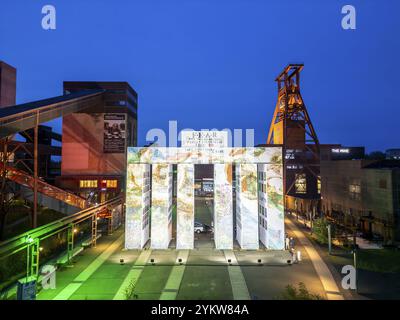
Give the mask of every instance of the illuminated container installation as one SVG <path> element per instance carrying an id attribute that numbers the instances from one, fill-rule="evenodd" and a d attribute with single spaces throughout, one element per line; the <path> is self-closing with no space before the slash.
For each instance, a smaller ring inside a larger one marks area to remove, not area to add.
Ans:
<path id="1" fill-rule="evenodd" d="M 194 164 L 179 164 L 177 167 L 177 240 L 176 249 L 194 249 Z"/>
<path id="2" fill-rule="evenodd" d="M 216 249 L 233 249 L 234 236 L 233 225 L 233 166 L 236 166 L 237 182 L 236 193 L 237 203 L 236 222 L 238 243 L 244 249 L 255 250 L 259 248 L 259 239 L 269 249 L 284 250 L 284 223 L 282 169 L 282 147 L 270 147 L 240 148 L 216 147 L 210 148 L 202 147 L 160 148 L 154 147 L 128 148 L 128 163 L 126 205 L 126 236 L 125 248 L 130 249 L 142 249 L 148 237 L 148 227 L 143 221 L 148 221 L 148 210 L 144 209 L 150 205 L 152 214 L 151 220 L 150 247 L 156 249 L 167 249 L 170 243 L 172 234 L 172 220 L 171 216 L 172 200 L 172 164 L 177 164 L 178 171 L 177 212 L 177 249 L 193 249 L 194 242 L 194 164 L 214 164 L 214 240 Z M 151 204 L 147 195 L 149 182 L 143 179 L 143 172 L 152 165 Z M 263 236 L 258 236 L 261 231 L 258 207 L 262 204 L 266 212 L 263 222 Z M 265 182 L 262 201 L 260 201 L 258 176 L 262 175 Z"/>

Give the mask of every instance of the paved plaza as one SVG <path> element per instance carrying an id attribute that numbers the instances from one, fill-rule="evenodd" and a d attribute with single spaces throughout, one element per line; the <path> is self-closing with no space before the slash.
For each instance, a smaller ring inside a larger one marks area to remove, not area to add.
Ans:
<path id="1" fill-rule="evenodd" d="M 296 285 L 300 282 L 304 282 L 310 292 L 319 294 L 326 299 L 342 299 L 341 295 L 324 263 L 302 232 L 291 222 L 287 220 L 286 225 L 289 235 L 295 237 L 296 247 L 302 254 L 302 261 L 295 264 L 287 264 L 291 257 L 288 251 L 275 251 L 263 249 L 254 251 L 242 250 L 236 245 L 234 250 L 215 250 L 212 234 L 195 235 L 195 250 L 175 250 L 172 242 L 170 250 L 151 250 L 148 246 L 143 250 L 124 250 L 124 233 L 122 227 L 112 235 L 102 237 L 95 248 L 86 249 L 75 259 L 73 267 L 65 267 L 57 270 L 56 289 L 40 291 L 37 299 L 74 299 L 87 300 L 104 299 L 113 300 L 138 299 L 160 299 L 164 300 L 179 299 L 193 299 L 197 300 L 214 299 L 278 299 L 288 285 Z M 209 217 L 212 202 L 208 200 L 207 205 L 196 202 L 199 212 L 196 218 L 205 223 L 210 222 Z"/>

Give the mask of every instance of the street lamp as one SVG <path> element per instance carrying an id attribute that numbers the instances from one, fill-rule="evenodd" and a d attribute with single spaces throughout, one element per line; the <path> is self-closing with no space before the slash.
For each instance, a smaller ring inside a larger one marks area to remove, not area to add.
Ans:
<path id="1" fill-rule="evenodd" d="M 33 242 L 35 240 L 31 237 L 33 236 L 28 235 L 26 238 L 25 242 L 26 240 L 26 244 L 27 242 L 29 244 Z"/>
<path id="2" fill-rule="evenodd" d="M 355 275 L 356 279 L 355 279 L 356 284 L 356 288 L 355 289 L 357 293 L 358 291 L 358 282 L 357 265 L 357 248 L 355 245 L 352 254 L 353 252 L 353 264 L 355 271 Z"/>
<path id="3" fill-rule="evenodd" d="M 330 256 L 331 254 L 331 224 L 329 224 L 327 225 L 328 235 L 328 250 Z"/>

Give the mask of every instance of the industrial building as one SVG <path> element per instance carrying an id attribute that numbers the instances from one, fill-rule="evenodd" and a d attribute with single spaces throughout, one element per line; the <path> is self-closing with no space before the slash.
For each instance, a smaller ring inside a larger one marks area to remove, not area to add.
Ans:
<path id="1" fill-rule="evenodd" d="M 15 105 L 16 97 L 16 69 L 10 65 L 0 60 L 0 107 L 3 107 Z"/>
<path id="2" fill-rule="evenodd" d="M 360 231 L 366 238 L 380 239 L 387 244 L 391 244 L 396 241 L 400 241 L 400 160 L 367 160 L 363 159 L 343 160 L 333 160 L 321 161 L 321 178 L 322 184 L 321 188 L 322 212 L 338 224 L 356 232 Z"/>
<path id="3" fill-rule="evenodd" d="M 101 103 L 85 110 L 67 115 L 63 118 L 62 133 L 62 156 L 61 175 L 56 182 L 59 187 L 66 189 L 86 199 L 99 203 L 114 197 L 124 190 L 124 182 L 126 163 L 126 148 L 137 144 L 137 92 L 126 82 L 64 82 L 64 94 L 67 95 L 86 90 L 104 90 L 104 97 Z"/>
<path id="4" fill-rule="evenodd" d="M 394 148 L 396 149 L 390 149 L 386 150 L 386 159 L 400 160 L 400 149 L 398 148 Z"/>
<path id="5" fill-rule="evenodd" d="M 37 210 L 40 205 L 67 214 L 73 213 L 95 204 L 119 197 L 124 190 L 127 147 L 137 145 L 137 93 L 125 82 L 64 82 L 64 95 L 16 105 L 16 69 L 5 63 L 0 61 L 0 162 L 1 192 L 0 225 L 4 226 L 4 220 L 15 199 L 23 199 L 32 203 L 32 211 L 31 224 L 34 229 L 37 225 Z M 53 131 L 46 123 L 57 118 L 63 118 L 62 135 Z M 103 216 L 111 217 L 109 209 L 98 213 Z"/>

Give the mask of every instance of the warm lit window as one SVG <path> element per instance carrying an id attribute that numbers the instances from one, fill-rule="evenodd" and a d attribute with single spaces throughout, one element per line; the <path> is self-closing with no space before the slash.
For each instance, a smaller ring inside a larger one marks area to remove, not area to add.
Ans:
<path id="1" fill-rule="evenodd" d="M 349 185 L 349 194 L 351 199 L 356 200 L 360 200 L 361 196 L 361 188 L 360 181 L 358 180 L 353 180 Z"/>
<path id="2" fill-rule="evenodd" d="M 117 180 L 107 180 L 106 185 L 107 188 L 117 188 Z"/>
<path id="3" fill-rule="evenodd" d="M 97 188 L 98 182 L 97 180 L 80 180 L 80 188 Z"/>
<path id="4" fill-rule="evenodd" d="M 306 174 L 296 174 L 295 177 L 295 192 L 299 194 L 305 194 L 307 191 L 306 178 Z"/>
<path id="5" fill-rule="evenodd" d="M 320 176 L 318 176 L 317 181 L 317 193 L 320 194 L 321 192 L 321 180 Z"/>

